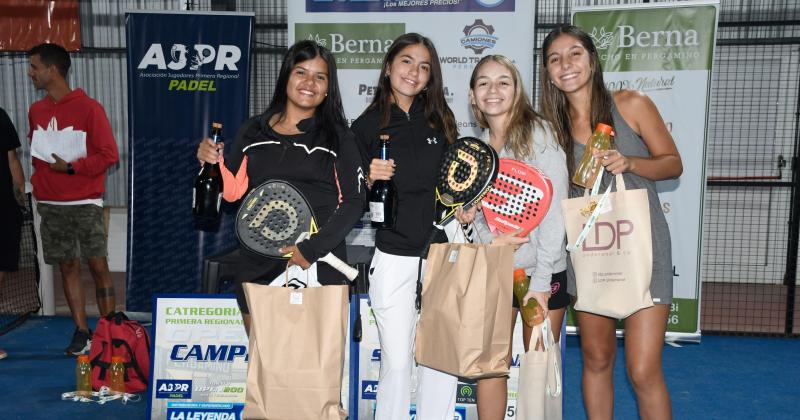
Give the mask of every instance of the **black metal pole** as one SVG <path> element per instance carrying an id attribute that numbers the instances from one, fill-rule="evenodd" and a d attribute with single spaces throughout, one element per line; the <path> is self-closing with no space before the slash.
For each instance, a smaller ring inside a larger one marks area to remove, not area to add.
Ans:
<path id="1" fill-rule="evenodd" d="M 800 167 L 798 167 L 800 156 L 800 87 L 798 87 L 797 103 L 795 113 L 795 129 L 794 150 L 791 167 L 792 171 L 792 182 L 794 185 L 792 189 L 790 205 L 790 213 L 786 268 L 784 279 L 784 284 L 786 287 L 786 308 L 785 331 L 785 335 L 792 335 L 794 327 L 794 318 L 797 274 L 798 242 L 800 239 Z"/>

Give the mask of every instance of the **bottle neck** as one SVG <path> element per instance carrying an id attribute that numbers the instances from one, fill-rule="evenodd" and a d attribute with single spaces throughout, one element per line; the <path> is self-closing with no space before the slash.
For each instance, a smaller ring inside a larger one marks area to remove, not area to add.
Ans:
<path id="1" fill-rule="evenodd" d="M 380 158 L 383 160 L 388 160 L 388 151 L 389 147 L 387 142 L 381 142 L 380 149 Z"/>
<path id="2" fill-rule="evenodd" d="M 211 140 L 216 144 L 220 142 L 221 140 L 221 133 L 218 131 L 214 130 L 211 134 Z"/>

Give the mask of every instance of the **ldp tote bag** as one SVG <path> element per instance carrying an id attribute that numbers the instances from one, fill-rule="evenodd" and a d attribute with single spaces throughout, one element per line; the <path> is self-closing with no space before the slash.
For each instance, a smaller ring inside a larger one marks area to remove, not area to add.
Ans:
<path id="1" fill-rule="evenodd" d="M 505 245 L 445 244 L 433 244 L 428 255 L 422 290 L 422 305 L 416 333 L 416 360 L 419 364 L 460 377 L 477 378 L 508 375 L 508 350 L 511 339 L 511 322 L 513 247 Z"/>
<path id="2" fill-rule="evenodd" d="M 296 289 L 244 283 L 244 288 L 252 320 L 249 341 L 249 358 L 244 419 L 341 420 L 346 418 L 346 413 L 340 407 L 341 388 L 345 346 L 348 300 L 348 287 L 335 285 L 311 288 Z"/>
<path id="3" fill-rule="evenodd" d="M 574 305 L 575 310 L 588 312 L 619 319 L 625 318 L 639 310 L 653 305 L 649 289 L 652 272 L 652 249 L 651 226 L 647 191 L 643 189 L 627 190 L 622 175 L 616 175 L 617 192 L 610 192 L 611 184 L 601 196 L 597 194 L 601 177 L 599 175 L 590 195 L 563 200 L 561 204 L 567 231 L 568 248 L 576 279 L 577 299 Z"/>
<path id="4" fill-rule="evenodd" d="M 517 399 L 517 420 L 562 420 L 562 390 L 561 351 L 559 343 L 554 341 L 549 318 L 538 325 L 534 326 L 528 346 L 528 351 L 520 357 L 519 376 Z"/>

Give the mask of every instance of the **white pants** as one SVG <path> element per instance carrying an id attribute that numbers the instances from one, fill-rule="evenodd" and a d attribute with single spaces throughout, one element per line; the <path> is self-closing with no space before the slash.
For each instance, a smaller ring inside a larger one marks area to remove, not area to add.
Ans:
<path id="1" fill-rule="evenodd" d="M 419 258 L 393 255 L 384 253 L 376 248 L 369 271 L 370 280 L 369 295 L 379 334 L 381 349 L 381 364 L 375 416 L 375 420 L 408 420 L 409 416 L 411 389 L 411 373 L 414 366 L 414 348 L 416 324 L 418 316 L 415 305 Z M 457 377 L 419 365 L 418 370 L 418 385 L 416 393 L 416 420 L 451 420 L 454 414 L 457 382 Z"/>

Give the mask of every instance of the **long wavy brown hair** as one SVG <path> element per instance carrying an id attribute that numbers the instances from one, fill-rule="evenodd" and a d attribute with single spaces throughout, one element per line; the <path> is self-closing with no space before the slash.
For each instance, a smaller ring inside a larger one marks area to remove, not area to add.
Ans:
<path id="1" fill-rule="evenodd" d="M 444 94 L 444 86 L 441 68 L 438 55 L 433 42 L 428 38 L 417 33 L 407 33 L 397 37 L 389 48 L 383 62 L 374 99 L 364 112 L 377 108 L 381 113 L 381 127 L 388 125 L 391 112 L 391 106 L 394 102 L 390 81 L 386 72 L 398 54 L 409 45 L 422 44 L 429 52 L 431 63 L 430 78 L 425 89 L 418 94 L 424 101 L 425 107 L 425 116 L 428 123 L 431 127 L 442 132 L 446 136 L 448 143 L 454 142 L 458 136 L 458 131 L 454 115 L 446 102 Z"/>
<path id="2" fill-rule="evenodd" d="M 532 155 L 532 133 L 534 124 L 544 129 L 542 121 L 543 117 L 534 110 L 521 82 L 522 78 L 518 70 L 511 60 L 502 55 L 489 55 L 482 58 L 473 70 L 469 83 L 470 89 L 474 90 L 477 80 L 479 70 L 482 65 L 490 61 L 496 62 L 504 67 L 510 72 L 514 86 L 514 96 L 506 133 L 507 139 L 505 147 L 513 152 L 516 159 L 522 160 Z M 483 113 L 475 103 L 471 103 L 471 109 L 476 121 L 484 130 L 490 127 Z"/>
<path id="3" fill-rule="evenodd" d="M 552 123 L 558 142 L 565 150 L 569 175 L 571 180 L 575 170 L 574 149 L 569 110 L 569 104 L 565 94 L 552 83 L 547 68 L 547 57 L 552 43 L 561 36 L 570 36 L 577 40 L 584 48 L 588 52 L 591 70 L 590 113 L 590 122 L 592 129 L 599 122 L 613 126 L 612 111 L 613 98 L 605 85 L 599 58 L 596 48 L 590 36 L 579 27 L 568 25 L 562 25 L 552 30 L 545 38 L 542 48 L 542 58 L 540 96 L 540 102 L 544 116 Z"/>

